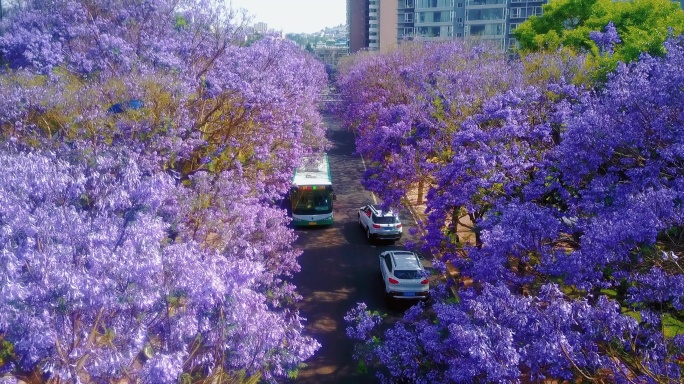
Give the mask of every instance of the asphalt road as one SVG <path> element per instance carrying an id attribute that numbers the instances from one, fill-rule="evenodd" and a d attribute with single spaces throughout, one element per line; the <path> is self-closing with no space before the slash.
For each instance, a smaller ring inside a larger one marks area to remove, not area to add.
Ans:
<path id="1" fill-rule="evenodd" d="M 300 258 L 301 270 L 293 280 L 303 298 L 298 307 L 302 316 L 306 318 L 306 334 L 315 338 L 323 345 L 314 356 L 306 362 L 307 367 L 300 371 L 294 383 L 351 383 L 358 384 L 378 382 L 373 371 L 362 373 L 353 357 L 353 342 L 345 336 L 345 314 L 359 302 L 366 302 L 370 308 L 388 313 L 387 324 L 401 318 L 405 305 L 388 308 L 384 300 L 382 283 L 378 275 L 379 271 L 377 255 L 385 249 L 402 248 L 405 241 L 412 239 L 407 230 L 416 224 L 407 212 L 400 213 L 404 229 L 404 237 L 396 243 L 369 243 L 358 224 L 357 217 L 358 208 L 374 201 L 372 195 L 362 187 L 360 181 L 365 168 L 360 156 L 354 154 L 354 134 L 341 128 L 338 122 L 326 116 L 329 138 L 334 146 L 328 152 L 334 188 L 337 196 L 335 203 L 335 222 L 331 227 L 297 229 L 298 239 L 297 244 L 304 252 Z"/>

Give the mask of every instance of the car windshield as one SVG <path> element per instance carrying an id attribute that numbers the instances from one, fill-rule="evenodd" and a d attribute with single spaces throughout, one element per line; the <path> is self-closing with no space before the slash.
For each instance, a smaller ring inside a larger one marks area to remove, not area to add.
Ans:
<path id="1" fill-rule="evenodd" d="M 399 279 L 418 279 L 422 277 L 422 275 L 421 271 L 415 270 L 395 270 L 394 272 L 394 276 Z"/>
<path id="2" fill-rule="evenodd" d="M 398 218 L 394 216 L 374 216 L 374 222 L 378 224 L 394 224 L 399 222 Z"/>

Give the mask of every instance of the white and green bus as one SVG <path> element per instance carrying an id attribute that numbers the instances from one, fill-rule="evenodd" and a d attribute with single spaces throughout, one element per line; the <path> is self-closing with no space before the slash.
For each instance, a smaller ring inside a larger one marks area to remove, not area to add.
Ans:
<path id="1" fill-rule="evenodd" d="M 291 206 L 292 222 L 294 226 L 314 226 L 329 225 L 333 224 L 333 200 L 335 200 L 330 172 L 328 158 L 326 154 L 319 156 L 304 157 L 301 166 L 296 169 L 292 182 L 292 186 L 289 194 L 289 198 Z"/>

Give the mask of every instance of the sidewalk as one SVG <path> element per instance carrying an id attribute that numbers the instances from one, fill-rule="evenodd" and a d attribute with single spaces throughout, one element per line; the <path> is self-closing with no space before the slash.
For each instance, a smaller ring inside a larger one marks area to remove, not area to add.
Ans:
<path id="1" fill-rule="evenodd" d="M 427 222 L 428 216 L 425 212 L 426 208 L 426 202 L 425 198 L 426 190 L 423 197 L 423 201 L 419 202 L 417 200 L 418 194 L 416 189 L 410 191 L 406 196 L 405 201 L 408 205 L 409 210 L 413 216 L 418 226 L 418 229 L 422 235 L 425 231 L 425 223 Z M 457 225 L 457 233 L 461 242 L 468 244 L 475 244 L 475 236 L 470 230 L 461 225 Z M 469 225 L 473 225 L 468 216 L 464 216 L 460 218 L 460 222 Z"/>

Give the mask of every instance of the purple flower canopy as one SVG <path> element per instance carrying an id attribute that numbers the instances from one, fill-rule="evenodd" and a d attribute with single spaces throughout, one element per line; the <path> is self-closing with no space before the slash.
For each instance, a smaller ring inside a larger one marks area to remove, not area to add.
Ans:
<path id="1" fill-rule="evenodd" d="M 604 32 L 594 31 L 590 32 L 590 38 L 596 43 L 599 48 L 600 52 L 605 52 L 609 54 L 613 53 L 615 45 L 621 43 L 621 40 L 615 27 L 612 21 L 605 26 Z"/>
<path id="2" fill-rule="evenodd" d="M 299 270 L 298 255 L 287 213 L 269 203 L 286 193 L 293 170 L 303 155 L 326 149 L 327 143 L 315 100 L 328 82 L 324 66 L 290 42 L 269 36 L 246 45 L 239 18 L 206 1 L 156 1 L 142 2 L 74 1 L 34 2 L 5 16 L 0 37 L 0 58 L 5 65 L 0 77 L 0 122 L 2 174 L 0 220 L 0 335 L 12 344 L 16 358 L 2 368 L 15 373 L 34 371 L 58 380 L 102 382 L 124 378 L 154 382 L 177 382 L 180 376 L 207 377 L 215 373 L 242 373 L 269 381 L 290 376 L 320 345 L 304 334 L 302 320 L 292 304 L 300 298 L 286 278 Z"/>
<path id="3" fill-rule="evenodd" d="M 684 277 L 679 255 L 682 243 L 684 162 L 684 37 L 667 40 L 664 58 L 643 57 L 636 63 L 620 65 L 599 90 L 588 90 L 567 81 L 583 64 L 559 54 L 542 57 L 546 72 L 532 71 L 535 58 L 526 57 L 523 65 L 459 42 L 429 44 L 356 59 L 338 75 L 339 87 L 349 102 L 344 111 L 347 125 L 357 132 L 358 151 L 373 161 L 363 182 L 384 201 L 400 202 L 412 188 L 427 187 L 427 220 L 422 243 L 416 245 L 439 258 L 438 267 L 450 262 L 464 279 L 456 279 L 457 297 L 437 295 L 430 309 L 417 306 L 407 312 L 404 321 L 381 333 L 374 311 L 363 304 L 349 312 L 349 336 L 358 339 L 357 356 L 369 363 L 379 363 L 381 382 L 522 382 L 549 379 L 574 381 L 580 378 L 613 382 L 677 382 L 681 380 L 682 335 L 680 330 Z M 604 31 L 591 34 L 604 53 L 620 40 L 612 23 Z M 475 244 L 464 243 L 459 237 L 466 228 L 474 234 Z"/>

